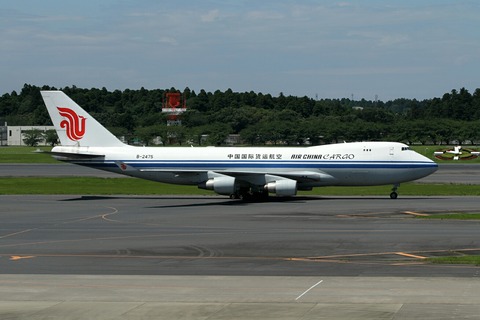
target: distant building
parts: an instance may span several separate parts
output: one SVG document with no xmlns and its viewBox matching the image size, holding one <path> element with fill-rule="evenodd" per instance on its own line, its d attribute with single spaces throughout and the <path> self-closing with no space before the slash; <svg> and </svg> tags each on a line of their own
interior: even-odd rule
<svg viewBox="0 0 480 320">
<path fill-rule="evenodd" d="M 48 130 L 54 130 L 54 126 L 8 126 L 6 122 L 5 125 L 0 127 L 0 146 L 23 146 L 26 144 L 22 141 L 25 138 L 24 133 L 27 131 L 36 129 L 41 131 L 45 133 Z M 46 141 L 42 141 L 38 144 L 42 145 L 46 145 Z"/>
<path fill-rule="evenodd" d="M 228 145 L 237 145 L 242 143 L 243 142 L 240 135 L 238 134 L 229 134 L 224 141 L 225 144 Z M 202 134 L 200 140 L 201 144 L 207 144 L 209 136 L 209 134 Z"/>
<path fill-rule="evenodd" d="M 7 127 L 5 123 L 5 126 L 0 126 L 0 146 L 4 146 L 8 145 L 7 134 Z"/>
<path fill-rule="evenodd" d="M 241 137 L 239 134 L 229 134 L 225 140 L 225 143 L 228 145 L 233 145 L 240 144 L 242 142 Z"/>
</svg>

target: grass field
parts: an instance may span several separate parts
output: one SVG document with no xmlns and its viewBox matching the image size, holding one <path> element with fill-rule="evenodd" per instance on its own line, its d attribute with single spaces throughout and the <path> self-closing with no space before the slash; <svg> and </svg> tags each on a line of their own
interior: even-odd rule
<svg viewBox="0 0 480 320">
<path fill-rule="evenodd" d="M 43 154 L 37 151 L 50 151 L 52 147 L 0 147 L 0 163 L 60 163 L 54 159 L 48 154 Z"/>
<path fill-rule="evenodd" d="M 195 186 L 184 186 L 167 184 L 138 179 L 124 178 L 106 178 L 84 177 L 22 177 L 20 178 L 0 178 L 0 194 L 67 194 L 108 195 L 119 194 L 142 195 L 178 195 L 182 194 L 189 195 L 214 195 L 214 193 L 207 190 L 200 189 Z"/>
<path fill-rule="evenodd" d="M 453 213 L 441 214 L 435 214 L 423 216 L 417 216 L 415 217 L 419 219 L 448 220 L 480 220 L 480 213 L 473 213 L 455 212 L 451 212 Z"/>
<path fill-rule="evenodd" d="M 421 145 L 410 146 L 411 149 L 417 152 L 438 163 L 448 164 L 469 163 L 480 163 L 480 157 L 475 159 L 453 161 L 453 155 L 449 156 L 452 160 L 440 160 L 434 157 L 434 152 L 440 150 L 446 149 L 453 148 L 452 146 L 448 146 L 442 145 L 443 146 L 434 145 L 436 146 L 428 145 L 423 146 Z M 472 146 L 463 146 L 468 149 L 480 150 L 478 147 Z M 448 157 L 448 155 L 445 156 Z"/>
<path fill-rule="evenodd" d="M 428 258 L 425 260 L 431 263 L 442 264 L 471 264 L 473 265 L 480 266 L 480 256 L 476 255 L 466 255 L 464 256 L 458 256 L 436 257 Z"/>
</svg>

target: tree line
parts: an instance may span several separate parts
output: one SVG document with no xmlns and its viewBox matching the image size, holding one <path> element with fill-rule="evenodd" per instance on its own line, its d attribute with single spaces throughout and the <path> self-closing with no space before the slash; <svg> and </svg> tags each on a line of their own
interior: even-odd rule
<svg viewBox="0 0 480 320">
<path fill-rule="evenodd" d="M 167 126 L 167 115 L 162 112 L 162 103 L 167 92 L 181 92 L 174 88 L 166 89 L 110 90 L 94 88 L 89 89 L 73 87 L 58 88 L 63 91 L 116 135 L 125 137 L 129 143 L 152 144 L 155 137 L 160 137 L 163 144 L 196 144 L 223 145 L 229 134 L 238 134 L 245 145 L 274 144 L 300 145 L 309 143 L 313 145 L 344 141 L 384 140 L 417 143 L 447 144 L 455 139 L 461 143 L 480 141 L 480 89 L 476 89 L 473 94 L 464 88 L 446 93 L 440 98 L 433 98 L 420 101 L 415 99 L 397 99 L 385 102 L 381 101 L 342 99 L 314 99 L 307 97 L 285 96 L 282 92 L 277 96 L 252 92 L 235 92 L 231 90 L 210 92 L 203 90 L 196 92 L 187 88 L 181 91 L 188 109 L 182 116 L 182 126 Z M 0 97 L 0 121 L 6 121 L 10 125 L 52 125 L 40 94 L 40 90 L 57 90 L 49 86 L 38 87 L 26 83 L 20 92 L 6 93 Z"/>
</svg>

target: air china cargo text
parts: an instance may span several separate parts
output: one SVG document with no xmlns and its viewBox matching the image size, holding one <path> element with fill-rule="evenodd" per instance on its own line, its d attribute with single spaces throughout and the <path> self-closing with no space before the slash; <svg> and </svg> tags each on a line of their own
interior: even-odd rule
<svg viewBox="0 0 480 320">
<path fill-rule="evenodd" d="M 355 154 L 293 154 L 290 159 L 299 160 L 301 159 L 306 160 L 350 160 L 355 158 Z"/>
</svg>

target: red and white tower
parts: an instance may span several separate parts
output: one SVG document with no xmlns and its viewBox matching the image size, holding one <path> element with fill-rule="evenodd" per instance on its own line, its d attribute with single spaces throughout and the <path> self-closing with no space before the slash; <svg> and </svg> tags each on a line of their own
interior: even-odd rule
<svg viewBox="0 0 480 320">
<path fill-rule="evenodd" d="M 181 125 L 181 114 L 187 110 L 186 101 L 180 92 L 167 92 L 164 97 L 164 100 L 162 104 L 162 113 L 167 113 L 167 126 Z"/>
</svg>

